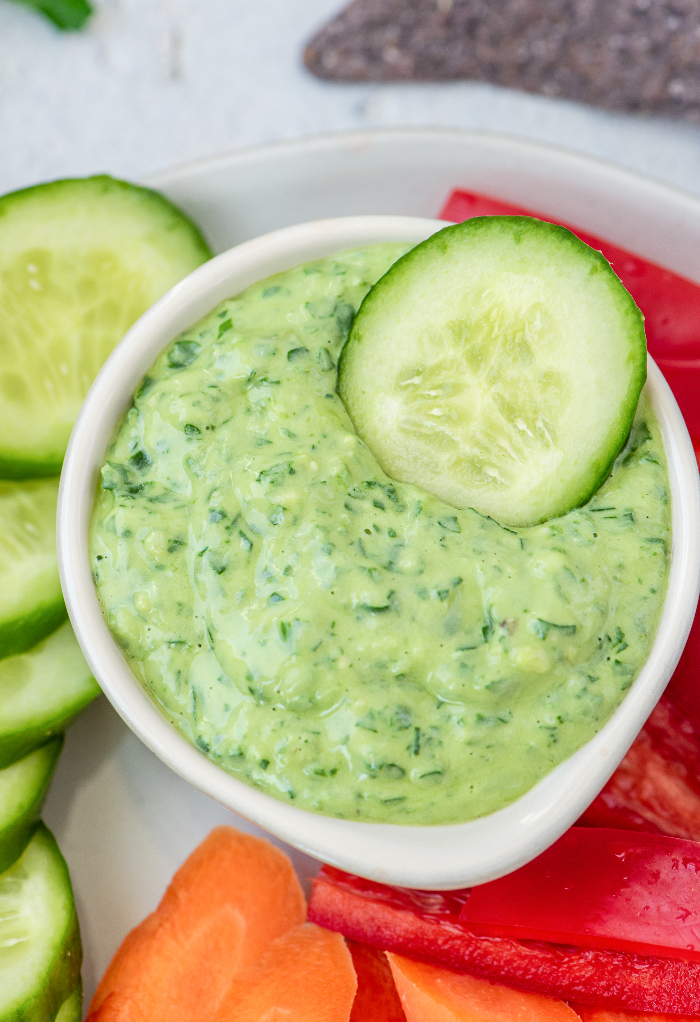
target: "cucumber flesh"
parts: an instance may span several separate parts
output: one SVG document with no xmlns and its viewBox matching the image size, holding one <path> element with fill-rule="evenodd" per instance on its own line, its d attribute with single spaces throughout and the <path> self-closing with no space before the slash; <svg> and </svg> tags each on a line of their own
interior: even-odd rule
<svg viewBox="0 0 700 1022">
<path fill-rule="evenodd" d="M 66 614 L 59 578 L 56 547 L 56 510 L 58 491 L 58 479 L 19 482 L 0 481 L 0 659 L 26 651 L 59 626 Z"/>
<path fill-rule="evenodd" d="M 368 293 L 355 320 L 339 366 L 339 391 L 357 431 L 391 478 L 417 484 L 457 507 L 474 509 L 506 525 L 526 527 L 559 515 L 587 501 L 606 478 L 629 433 L 646 372 L 646 346 L 642 315 L 606 260 L 564 228 L 523 217 L 483 217 L 443 229 L 399 259 Z"/>
<path fill-rule="evenodd" d="M 9 868 L 23 852 L 35 829 L 38 816 L 44 801 L 63 742 L 61 735 L 20 760 L 0 770 L 0 874 Z"/>
<path fill-rule="evenodd" d="M 0 661 L 0 768 L 22 757 L 54 736 L 63 732 L 71 721 L 100 691 L 82 654 L 69 622 L 65 622 L 45 640 L 26 653 Z"/>
<path fill-rule="evenodd" d="M 46 827 L 40 823 L 21 857 L 0 878 L 0 1022 L 36 1022 L 53 1019 L 78 984 L 82 957 L 78 923 L 68 870 L 54 839 Z"/>
<path fill-rule="evenodd" d="M 0 198 L 0 476 L 15 478 L 58 474 L 76 414 L 99 368 L 124 333 L 165 292 L 212 255 L 196 226 L 175 207 L 156 192 L 104 176 L 90 178 L 58 181 L 15 192 Z"/>
<path fill-rule="evenodd" d="M 81 1022 L 82 1018 L 82 1007 L 83 997 L 82 984 L 80 981 L 73 992 L 61 1006 L 55 1018 L 54 1022 Z"/>
</svg>

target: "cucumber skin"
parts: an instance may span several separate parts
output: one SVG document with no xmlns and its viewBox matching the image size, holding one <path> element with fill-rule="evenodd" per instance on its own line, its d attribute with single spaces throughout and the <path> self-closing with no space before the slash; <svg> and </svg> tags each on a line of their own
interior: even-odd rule
<svg viewBox="0 0 700 1022">
<path fill-rule="evenodd" d="M 59 475 L 62 468 L 62 460 L 41 460 L 33 461 L 27 458 L 13 459 L 10 453 L 4 452 L 0 449 L 0 478 L 15 481 L 33 478 L 46 478 Z"/>
<path fill-rule="evenodd" d="M 56 630 L 67 619 L 67 611 L 62 595 L 60 599 L 48 604 L 41 605 L 28 614 L 10 620 L 0 624 L 0 660 L 26 652 Z"/>
<path fill-rule="evenodd" d="M 608 261 L 600 251 L 594 250 L 565 227 L 540 221 L 533 217 L 511 216 L 483 216 L 445 227 L 400 257 L 370 290 L 361 303 L 338 360 L 338 375 L 337 390 L 345 405 L 343 378 L 353 357 L 361 358 L 358 352 L 363 342 L 362 331 L 364 317 L 371 315 L 375 304 L 384 302 L 383 290 L 396 276 L 399 287 L 403 272 L 415 259 L 422 260 L 426 248 L 432 248 L 448 257 L 454 241 L 464 234 L 475 234 L 492 229 L 494 221 L 506 221 L 518 228 L 520 236 L 531 227 L 532 223 L 543 224 L 573 249 L 585 254 L 593 265 L 590 272 L 604 272 L 615 279 L 620 300 L 625 305 L 630 335 L 636 335 L 637 351 L 627 358 L 634 361 L 636 370 L 631 377 L 628 393 L 615 434 L 604 456 L 591 465 L 589 481 L 578 493 L 573 504 L 562 507 L 530 524 L 540 524 L 585 504 L 601 486 L 612 470 L 615 461 L 627 441 L 641 393 L 647 377 L 647 350 L 643 314 Z"/>
<path fill-rule="evenodd" d="M 82 947 L 76 908 L 73 900 L 72 912 L 67 925 L 62 944 L 46 974 L 44 984 L 39 992 L 14 1010 L 0 1015 L 0 1022 L 52 1022 L 64 1004 L 75 990 L 80 982 L 82 959 Z M 67 887 L 73 892 L 68 868 L 53 836 L 43 822 L 38 822 L 32 839 L 44 845 L 53 855 L 57 861 Z"/>
<path fill-rule="evenodd" d="M 164 196 L 154 190 L 103 174 L 85 178 L 65 178 L 24 188 L 0 196 L 0 229 L 2 219 L 16 204 L 20 204 L 38 192 L 44 195 L 70 189 L 77 183 L 92 183 L 101 187 L 105 193 L 121 190 L 127 191 L 134 197 L 138 196 L 143 203 L 151 204 L 170 217 L 173 223 L 167 230 L 172 230 L 174 225 L 187 230 L 191 239 L 193 251 L 198 251 L 201 258 L 200 265 L 213 257 L 213 253 L 197 225 Z M 25 452 L 18 456 L 13 450 L 0 447 L 0 478 L 16 480 L 28 478 L 43 478 L 60 474 L 64 455 L 32 458 Z M 2 650 L 2 637 L 0 633 L 0 650 Z"/>
<path fill-rule="evenodd" d="M 52 739 L 63 734 L 68 725 L 102 692 L 95 681 L 94 690 L 87 693 L 79 703 L 73 703 L 69 710 L 63 712 L 46 721 L 41 725 L 36 725 L 16 731 L 3 734 L 0 730 L 0 769 L 24 757 L 37 748 L 45 744 Z"/>
<path fill-rule="evenodd" d="M 38 193 L 45 195 L 54 192 L 69 191 L 76 185 L 81 186 L 91 184 L 101 187 L 103 192 L 124 191 L 134 196 L 138 195 L 141 200 L 161 207 L 161 211 L 168 214 L 180 226 L 187 228 L 193 242 L 193 248 L 199 248 L 203 262 L 211 259 L 213 254 L 197 225 L 164 196 L 155 190 L 104 174 L 81 178 L 63 178 L 30 186 L 10 192 L 0 196 L 0 220 L 10 211 L 12 206 L 22 202 Z"/>
<path fill-rule="evenodd" d="M 0 833 L 0 873 L 8 870 L 22 854 L 36 831 L 39 821 L 36 812 L 25 826 L 10 834 Z M 43 804 L 46 792 L 44 792 L 41 800 Z"/>
<path fill-rule="evenodd" d="M 31 803 L 20 817 L 13 820 L 0 830 L 0 873 L 6 871 L 21 855 L 36 830 L 38 819 L 65 739 L 61 735 L 47 743 L 44 751 L 48 761 L 45 765 L 46 773 L 41 787 L 37 790 Z"/>
<path fill-rule="evenodd" d="M 82 981 L 80 980 L 71 994 L 61 1006 L 53 1022 L 81 1022 L 82 1018 L 83 991 L 82 986 Z"/>
<path fill-rule="evenodd" d="M 19 702 L 13 702 L 16 694 L 11 685 L 12 669 L 11 663 L 9 679 L 6 673 L 7 667 L 0 660 L 0 768 L 18 760 L 63 732 L 72 721 L 101 691 L 81 653 L 69 623 L 65 622 L 27 654 L 30 661 L 35 654 L 40 664 L 29 665 L 31 674 L 20 691 Z"/>
</svg>

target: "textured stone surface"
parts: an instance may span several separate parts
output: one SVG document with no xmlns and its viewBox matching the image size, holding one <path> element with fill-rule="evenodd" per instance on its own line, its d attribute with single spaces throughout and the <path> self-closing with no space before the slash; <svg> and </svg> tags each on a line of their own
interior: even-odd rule
<svg viewBox="0 0 700 1022">
<path fill-rule="evenodd" d="M 700 5 L 697 0 L 355 0 L 315 36 L 305 50 L 305 61 L 310 70 L 322 78 L 339 81 L 446 80 L 466 78 L 593 104 L 616 110 L 677 115 L 700 121 Z"/>
<path fill-rule="evenodd" d="M 105 171 L 134 179 L 171 165 L 265 142 L 335 130 L 407 126 L 455 127 L 503 132 L 569 148 L 630 167 L 700 194 L 700 134 L 695 126 L 678 120 L 632 117 L 474 81 L 426 82 L 357 82 L 339 85 L 313 77 L 301 63 L 303 44 L 345 6 L 344 0 L 133 0 L 95 0 L 96 14 L 83 32 L 63 35 L 29 9 L 8 0 L 0 1 L 0 192 L 56 177 Z"/>
</svg>

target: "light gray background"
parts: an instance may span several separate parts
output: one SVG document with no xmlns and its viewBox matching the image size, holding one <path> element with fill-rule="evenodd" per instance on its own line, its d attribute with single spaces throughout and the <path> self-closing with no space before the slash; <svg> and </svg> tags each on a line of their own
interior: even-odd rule
<svg viewBox="0 0 700 1022">
<path fill-rule="evenodd" d="M 134 179 L 181 162 L 268 141 L 337 129 L 400 125 L 484 128 L 528 137 L 585 152 L 630 167 L 693 192 L 700 192 L 700 129 L 680 123 L 612 115 L 562 102 L 469 83 L 422 85 L 333 85 L 315 80 L 301 67 L 300 52 L 304 39 L 342 6 L 342 0 L 94 0 L 99 12 L 84 32 L 65 35 L 34 13 L 8 0 L 0 0 L 0 192 L 55 177 L 106 171 Z"/>
</svg>

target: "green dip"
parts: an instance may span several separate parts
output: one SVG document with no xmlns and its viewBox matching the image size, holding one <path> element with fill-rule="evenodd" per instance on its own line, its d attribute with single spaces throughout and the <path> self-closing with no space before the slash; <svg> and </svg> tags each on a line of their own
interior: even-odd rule
<svg viewBox="0 0 700 1022">
<path fill-rule="evenodd" d="M 223 769 L 286 802 L 327 815 L 397 823 L 440 824 L 476 818 L 509 804 L 594 735 L 616 709 L 649 654 L 664 599 L 671 533 L 667 473 L 660 431 L 644 395 L 628 444 L 607 481 L 587 505 L 540 526 L 512 531 L 470 510 L 460 511 L 414 486 L 392 482 L 356 435 L 336 389 L 336 363 L 354 314 L 367 290 L 409 246 L 386 243 L 308 264 L 252 286 L 177 339 L 154 363 L 112 439 L 93 515 L 91 549 L 94 578 L 107 622 L 133 670 L 175 726 Z"/>
</svg>

